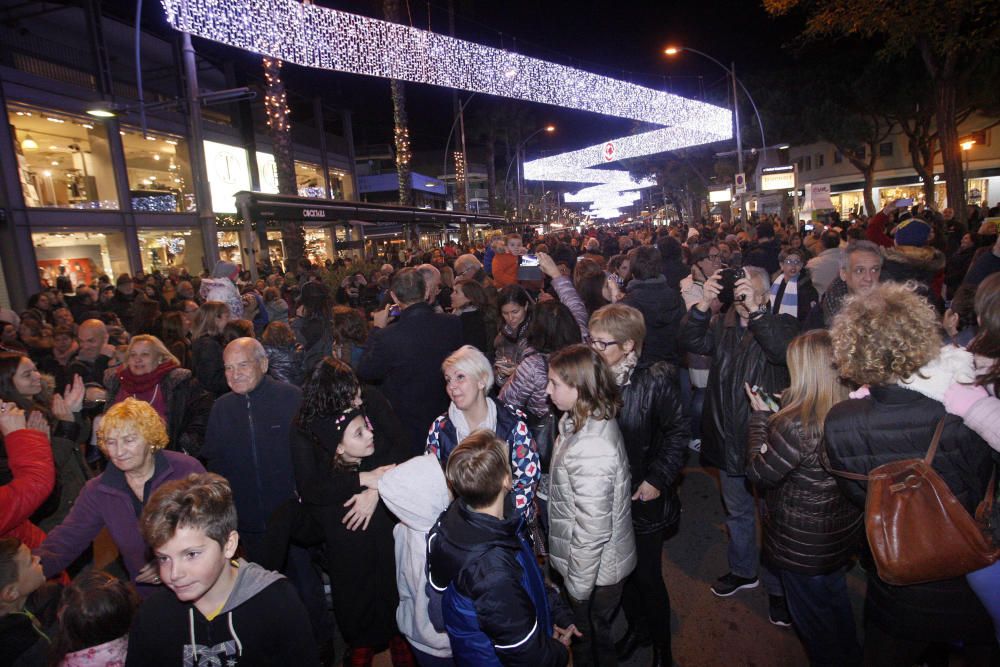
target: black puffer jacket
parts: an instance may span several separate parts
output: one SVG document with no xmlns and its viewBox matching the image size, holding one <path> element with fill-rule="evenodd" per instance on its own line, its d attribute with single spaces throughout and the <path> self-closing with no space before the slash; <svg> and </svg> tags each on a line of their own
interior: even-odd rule
<svg viewBox="0 0 1000 667">
<path fill-rule="evenodd" d="M 831 470 L 867 474 L 875 467 L 894 461 L 925 456 L 937 423 L 945 412 L 942 404 L 917 392 L 897 386 L 874 386 L 870 398 L 844 401 L 830 409 L 824 428 Z M 992 642 L 992 625 L 981 604 L 969 588 L 964 577 L 910 586 L 894 586 L 883 582 L 871 567 L 865 606 L 865 619 L 893 636 L 911 640 L 951 642 L 961 640 L 977 643 Z M 992 470 L 991 451 L 984 441 L 954 416 L 946 423 L 933 466 L 964 508 L 972 512 L 984 496 Z M 867 484 L 838 477 L 837 482 L 852 502 L 864 508 Z"/>
<path fill-rule="evenodd" d="M 680 360 L 677 344 L 677 333 L 685 311 L 684 303 L 677 288 L 669 286 L 665 277 L 661 275 L 655 278 L 644 280 L 633 279 L 627 286 L 627 293 L 622 300 L 623 304 L 634 307 L 642 313 L 647 332 L 641 359 L 648 363 L 664 361 L 677 365 Z"/>
<path fill-rule="evenodd" d="M 765 490 L 766 512 L 763 517 L 763 552 L 766 562 L 778 568 L 803 575 L 813 576 L 831 573 L 847 564 L 854 554 L 864 531 L 863 511 L 848 500 L 838 487 L 835 478 L 823 467 L 821 435 L 805 433 L 800 420 L 779 416 L 768 422 L 771 413 L 757 411 L 750 416 L 749 457 L 747 475 L 751 482 Z"/>
<path fill-rule="evenodd" d="M 646 502 L 632 501 L 632 519 L 636 534 L 647 534 L 663 529 L 677 521 L 680 515 L 680 501 L 676 489 L 676 482 L 682 469 L 690 435 L 688 421 L 684 416 L 681 401 L 676 386 L 676 370 L 669 365 L 662 362 L 650 365 L 640 364 L 633 370 L 628 384 L 621 389 L 623 405 L 617 416 L 617 422 L 624 438 L 631 474 L 631 493 L 635 492 L 644 480 L 660 490 L 661 494 L 656 500 Z"/>
<path fill-rule="evenodd" d="M 206 429 L 214 398 L 210 393 L 204 390 L 188 369 L 176 368 L 163 377 L 159 384 L 167 401 L 167 431 L 169 439 L 168 449 L 186 453 L 191 456 L 197 456 L 204 442 Z M 105 371 L 104 384 L 108 396 L 112 398 L 117 395 L 120 385 L 116 367 Z M 110 399 L 106 404 L 105 410 L 113 404 Z"/>
<path fill-rule="evenodd" d="M 744 475 L 746 470 L 748 423 L 751 410 L 743 384 L 758 385 L 771 395 L 779 393 L 789 385 L 789 375 L 785 357 L 787 345 L 800 331 L 797 319 L 789 315 L 763 314 L 751 320 L 747 329 L 741 328 L 739 317 L 733 307 L 726 313 L 709 318 L 709 312 L 703 313 L 694 305 L 680 330 L 680 345 L 685 351 L 713 357 L 703 412 L 701 457 L 706 464 L 725 470 L 729 475 Z"/>
</svg>

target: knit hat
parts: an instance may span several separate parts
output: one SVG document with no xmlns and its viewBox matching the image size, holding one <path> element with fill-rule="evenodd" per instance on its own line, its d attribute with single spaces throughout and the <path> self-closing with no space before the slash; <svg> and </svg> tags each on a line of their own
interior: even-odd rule
<svg viewBox="0 0 1000 667">
<path fill-rule="evenodd" d="M 343 439 L 344 434 L 351 423 L 356 417 L 360 416 L 365 417 L 366 425 L 368 421 L 362 409 L 353 407 L 344 410 L 338 414 L 328 419 L 324 425 L 329 431 L 330 441 L 334 442 L 339 444 Z"/>
<path fill-rule="evenodd" d="M 924 221 L 918 218 L 911 218 L 902 222 L 896 226 L 894 237 L 896 245 L 919 246 L 924 246 L 928 241 L 931 231 L 930 225 Z"/>
</svg>

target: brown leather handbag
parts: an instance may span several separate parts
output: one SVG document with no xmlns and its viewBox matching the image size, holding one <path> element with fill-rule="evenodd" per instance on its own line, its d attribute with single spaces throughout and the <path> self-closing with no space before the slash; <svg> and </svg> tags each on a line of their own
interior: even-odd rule
<svg viewBox="0 0 1000 667">
<path fill-rule="evenodd" d="M 1000 551 L 987 536 L 983 519 L 989 516 L 994 496 L 995 472 L 974 519 L 958 501 L 947 485 L 931 466 L 944 428 L 946 417 L 942 417 L 937 426 L 927 454 L 923 459 L 906 459 L 878 466 L 867 475 L 830 470 L 835 475 L 868 483 L 865 516 L 867 538 L 881 580 L 894 585 L 910 585 L 958 577 L 990 565 L 1000 557 Z"/>
</svg>

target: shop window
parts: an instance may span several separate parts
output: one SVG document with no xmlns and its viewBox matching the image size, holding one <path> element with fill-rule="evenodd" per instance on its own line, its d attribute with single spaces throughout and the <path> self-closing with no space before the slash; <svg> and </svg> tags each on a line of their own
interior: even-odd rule
<svg viewBox="0 0 1000 667">
<path fill-rule="evenodd" d="M 349 173 L 340 170 L 330 169 L 329 176 L 331 185 L 332 199 L 345 200 L 354 200 L 355 197 L 352 186 L 352 181 Z"/>
<path fill-rule="evenodd" d="M 121 232 L 95 232 L 65 231 L 32 234 L 40 279 L 54 285 L 58 276 L 67 275 L 74 286 L 81 284 L 94 285 L 101 274 L 108 275 L 113 285 L 115 276 L 125 273 L 130 273 L 124 236 Z"/>
<path fill-rule="evenodd" d="M 879 144 L 879 157 L 888 157 L 893 155 L 893 142 L 884 142 Z"/>
<path fill-rule="evenodd" d="M 147 273 L 158 271 L 165 273 L 172 269 L 186 269 L 192 275 L 199 275 L 203 268 L 204 249 L 200 231 L 193 229 L 177 229 L 171 230 L 146 228 L 138 230 L 138 239 L 143 270 Z"/>
<path fill-rule="evenodd" d="M 14 133 L 18 175 L 26 205 L 30 207 L 46 207 L 92 209 L 119 209 L 119 204 L 107 132 L 104 125 L 87 119 L 45 109 L 11 104 L 8 108 L 8 117 Z"/>
<path fill-rule="evenodd" d="M 122 127 L 122 138 L 132 206 L 135 211 L 161 212 L 190 212 L 196 210 L 193 179 L 187 141 L 181 137 L 157 133 L 149 133 L 144 137 L 138 128 Z"/>
<path fill-rule="evenodd" d="M 295 168 L 296 180 L 298 195 L 303 197 L 326 198 L 326 185 L 323 175 L 322 168 L 318 165 L 295 161 Z"/>
</svg>

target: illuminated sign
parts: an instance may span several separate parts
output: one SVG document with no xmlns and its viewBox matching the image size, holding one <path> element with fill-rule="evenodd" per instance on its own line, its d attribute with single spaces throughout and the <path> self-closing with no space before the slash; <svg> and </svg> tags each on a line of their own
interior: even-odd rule
<svg viewBox="0 0 1000 667">
<path fill-rule="evenodd" d="M 251 183 L 247 151 L 242 148 L 205 140 L 203 144 L 205 154 L 213 211 L 219 213 L 237 213 L 234 197 L 235 193 L 245 190 L 251 190 Z"/>
</svg>

